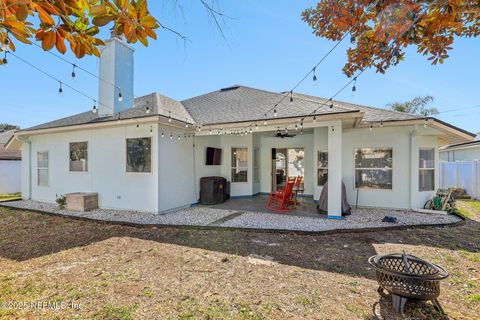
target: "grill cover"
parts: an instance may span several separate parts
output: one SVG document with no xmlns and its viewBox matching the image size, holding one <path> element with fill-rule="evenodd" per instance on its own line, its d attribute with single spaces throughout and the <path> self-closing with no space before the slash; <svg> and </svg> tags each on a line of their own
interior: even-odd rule
<svg viewBox="0 0 480 320">
<path fill-rule="evenodd" d="M 214 177 L 202 177 L 200 180 L 200 203 L 208 205 L 217 204 L 225 202 L 227 198 L 227 183 L 225 178 L 221 177 L 217 177 L 213 176 Z"/>
<path fill-rule="evenodd" d="M 324 185 L 320 195 L 319 203 L 317 207 L 318 212 L 324 214 L 328 212 L 328 182 L 324 184 Z M 342 181 L 342 194 L 341 198 L 342 206 L 341 211 L 342 209 L 342 216 L 349 215 L 351 214 L 351 208 L 347 200 L 346 195 L 346 188 L 344 183 Z"/>
</svg>

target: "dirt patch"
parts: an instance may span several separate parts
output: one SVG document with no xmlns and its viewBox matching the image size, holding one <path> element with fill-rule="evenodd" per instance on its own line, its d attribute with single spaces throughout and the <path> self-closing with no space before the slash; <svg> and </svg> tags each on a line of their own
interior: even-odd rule
<svg viewBox="0 0 480 320">
<path fill-rule="evenodd" d="M 179 319 L 323 319 L 397 319 L 388 299 L 380 299 L 373 271 L 366 261 L 372 254 L 405 251 L 443 266 L 452 274 L 444 283 L 439 300 L 451 319 L 475 319 L 480 312 L 480 212 L 475 210 L 476 202 L 461 202 L 460 207 L 471 215 L 464 224 L 453 227 L 370 232 L 358 234 L 314 235 L 276 234 L 221 230 L 195 230 L 171 228 L 140 228 L 103 224 L 0 208 L 0 302 L 38 301 L 63 303 L 64 308 L 14 309 L 0 307 L 0 318 L 45 319 L 85 318 L 110 319 Z M 406 310 L 408 317 L 418 319 L 445 319 L 428 304 L 407 304 Z"/>
</svg>

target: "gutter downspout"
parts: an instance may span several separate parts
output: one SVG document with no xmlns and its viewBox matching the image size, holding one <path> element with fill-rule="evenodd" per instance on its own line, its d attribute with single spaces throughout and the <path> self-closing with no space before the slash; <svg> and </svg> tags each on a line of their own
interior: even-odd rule
<svg viewBox="0 0 480 320">
<path fill-rule="evenodd" d="M 31 199 L 32 195 L 32 170 L 31 166 L 32 162 L 32 157 L 31 150 L 32 152 L 31 142 L 29 138 L 22 139 L 21 137 L 16 135 L 15 138 L 16 139 L 21 142 L 24 143 L 28 144 L 28 181 L 29 183 L 28 188 L 29 192 L 28 199 Z"/>
<path fill-rule="evenodd" d="M 417 125 L 412 125 L 412 130 L 410 134 L 410 207 L 412 210 L 416 209 L 413 204 L 414 196 L 414 186 L 413 186 L 416 176 L 414 171 L 415 167 L 414 165 L 415 161 L 415 156 L 414 149 L 417 131 Z"/>
</svg>

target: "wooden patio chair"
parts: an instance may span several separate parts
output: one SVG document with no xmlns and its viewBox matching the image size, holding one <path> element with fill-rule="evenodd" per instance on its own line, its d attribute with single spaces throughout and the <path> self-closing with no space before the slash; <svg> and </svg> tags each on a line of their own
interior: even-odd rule
<svg viewBox="0 0 480 320">
<path fill-rule="evenodd" d="M 288 179 L 285 187 L 281 190 L 275 192 L 271 192 L 267 206 L 269 210 L 277 212 L 285 212 L 289 211 L 289 206 L 293 198 L 293 187 L 295 183 L 295 179 Z"/>
</svg>

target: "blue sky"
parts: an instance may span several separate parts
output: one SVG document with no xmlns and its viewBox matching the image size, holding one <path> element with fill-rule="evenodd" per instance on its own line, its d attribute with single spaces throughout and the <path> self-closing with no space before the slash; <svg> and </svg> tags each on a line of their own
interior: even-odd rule
<svg viewBox="0 0 480 320">
<path fill-rule="evenodd" d="M 158 3 L 150 0 L 151 11 L 162 23 L 188 36 L 190 41 L 185 43 L 167 31 L 159 31 L 158 40 L 151 42 L 148 48 L 135 44 L 135 94 L 139 96 L 156 91 L 179 100 L 208 92 L 234 84 L 240 84 L 273 91 L 288 91 L 332 47 L 333 43 L 314 36 L 300 16 L 302 9 L 315 5 L 315 1 L 218 1 L 222 10 L 232 18 L 226 19 L 224 29 L 226 40 L 222 38 L 214 23 L 199 2 L 195 0 L 177 2 L 181 7 L 174 5 L 175 1 Z M 336 99 L 383 108 L 389 102 L 408 100 L 416 96 L 429 94 L 435 97 L 433 105 L 442 112 L 438 118 L 473 132 L 480 132 L 480 59 L 480 39 L 457 39 L 449 59 L 442 65 L 431 66 L 426 57 L 418 55 L 413 48 L 407 51 L 406 60 L 383 75 L 368 70 L 358 80 L 355 96 L 349 89 L 345 91 Z M 58 83 L 10 56 L 8 65 L 0 68 L 0 91 L 2 98 L 0 105 L 0 122 L 19 124 L 22 128 L 92 109 L 92 102 L 66 88 L 63 94 L 58 95 Z M 70 79 L 71 67 L 37 47 L 18 44 L 16 54 L 93 97 L 97 96 L 98 81 L 78 70 L 75 81 Z M 346 48 L 350 41 L 344 41 L 317 70 L 318 81 L 314 82 L 309 79 L 302 84 L 297 91 L 328 98 L 348 81 L 341 69 L 346 60 Z M 99 61 L 94 57 L 88 57 L 75 62 L 96 74 Z M 66 59 L 76 60 L 71 54 L 67 54 Z"/>
</svg>

